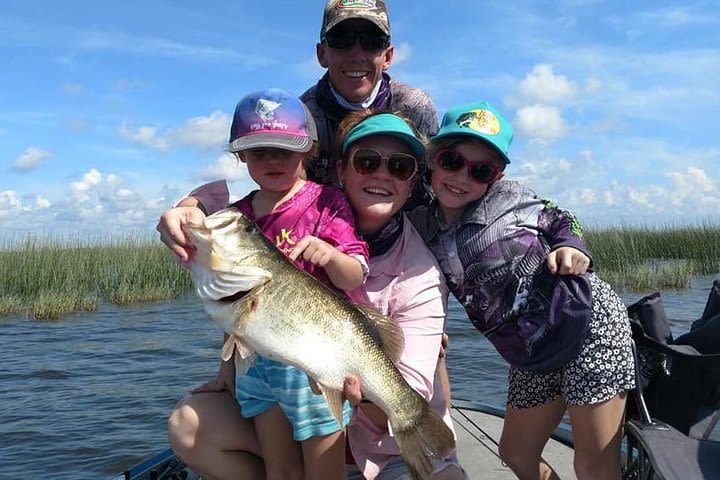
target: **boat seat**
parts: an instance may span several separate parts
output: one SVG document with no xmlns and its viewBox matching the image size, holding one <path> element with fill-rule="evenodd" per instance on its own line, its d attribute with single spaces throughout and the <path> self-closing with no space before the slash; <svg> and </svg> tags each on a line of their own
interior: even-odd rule
<svg viewBox="0 0 720 480">
<path fill-rule="evenodd" d="M 667 480 L 711 479 L 720 478 L 720 442 L 690 438 L 666 423 L 655 421 L 649 423 L 634 419 L 626 422 L 626 434 L 628 442 L 628 452 L 635 452 L 626 461 L 627 466 L 624 478 L 633 478 L 644 479 L 659 478 Z"/>
</svg>

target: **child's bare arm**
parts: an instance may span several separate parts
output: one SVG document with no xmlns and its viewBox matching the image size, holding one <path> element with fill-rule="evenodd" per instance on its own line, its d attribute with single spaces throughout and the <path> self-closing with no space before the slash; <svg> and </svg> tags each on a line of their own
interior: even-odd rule
<svg viewBox="0 0 720 480">
<path fill-rule="evenodd" d="M 357 288 L 362 284 L 364 277 L 364 270 L 362 265 L 359 260 L 343 253 L 332 245 L 314 236 L 306 236 L 295 245 L 292 252 L 287 257 L 293 261 L 302 256 L 303 259 L 319 267 L 324 268 L 334 286 L 342 290 L 351 290 Z"/>
</svg>

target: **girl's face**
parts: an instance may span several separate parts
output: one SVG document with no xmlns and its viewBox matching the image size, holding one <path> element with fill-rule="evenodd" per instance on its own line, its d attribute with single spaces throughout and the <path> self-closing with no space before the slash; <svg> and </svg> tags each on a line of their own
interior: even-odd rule
<svg viewBox="0 0 720 480">
<path fill-rule="evenodd" d="M 255 148 L 242 151 L 240 155 L 241 161 L 246 163 L 250 176 L 259 186 L 262 190 L 281 194 L 292 189 L 301 178 L 303 167 L 302 163 L 306 154 L 278 148 Z"/>
<path fill-rule="evenodd" d="M 447 223 L 454 223 L 461 215 L 467 205 L 482 197 L 487 191 L 491 183 L 498 180 L 504 176 L 503 170 L 504 162 L 493 148 L 484 143 L 470 140 L 464 140 L 448 148 L 460 155 L 458 161 L 463 162 L 461 168 L 444 169 L 440 163 L 435 159 L 431 179 L 431 185 L 437 197 L 439 206 Z M 487 183 L 480 182 L 472 177 L 470 169 L 474 165 L 483 165 L 492 166 L 498 173 L 493 180 Z"/>
<path fill-rule="evenodd" d="M 345 185 L 345 191 L 355 214 L 356 224 L 359 232 L 364 234 L 377 232 L 387 224 L 394 214 L 401 210 L 412 191 L 415 175 L 405 180 L 400 179 L 389 172 L 387 166 L 388 156 L 399 153 L 413 155 L 409 145 L 396 137 L 385 135 L 372 135 L 358 140 L 351 145 L 343 162 L 338 162 L 338 174 L 340 179 Z M 352 165 L 354 155 L 361 149 L 371 149 L 377 151 L 383 158 L 378 168 L 370 173 L 364 174 L 359 173 Z"/>
</svg>

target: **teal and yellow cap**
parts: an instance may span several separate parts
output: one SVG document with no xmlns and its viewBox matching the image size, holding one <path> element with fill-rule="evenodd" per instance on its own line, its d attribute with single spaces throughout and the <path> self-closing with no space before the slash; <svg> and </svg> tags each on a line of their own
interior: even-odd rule
<svg viewBox="0 0 720 480">
<path fill-rule="evenodd" d="M 435 142 L 445 137 L 458 136 L 468 136 L 477 138 L 487 143 L 500 153 L 506 164 L 510 163 L 508 151 L 513 139 L 513 129 L 497 110 L 488 103 L 483 101 L 455 107 L 447 111 L 443 117 L 439 131 L 430 141 Z"/>
</svg>

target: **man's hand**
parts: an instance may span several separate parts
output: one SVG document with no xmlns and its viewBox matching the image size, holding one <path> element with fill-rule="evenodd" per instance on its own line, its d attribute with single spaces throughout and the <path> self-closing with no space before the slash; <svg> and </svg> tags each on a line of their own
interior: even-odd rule
<svg viewBox="0 0 720 480">
<path fill-rule="evenodd" d="M 569 275 L 581 275 L 586 273 L 591 260 L 582 252 L 574 248 L 565 246 L 557 249 L 549 253 L 547 260 L 548 268 L 552 274 Z"/>
<path fill-rule="evenodd" d="M 353 405 L 360 405 L 362 398 L 361 387 L 359 379 L 354 376 L 350 375 L 345 378 L 343 391 L 345 399 L 346 399 Z M 321 392 L 316 382 L 312 378 L 308 376 L 309 383 L 313 393 L 320 395 Z"/>
<path fill-rule="evenodd" d="M 200 224 L 204 221 L 205 215 L 201 209 L 195 206 L 180 206 L 165 211 L 161 216 L 155 229 L 160 233 L 160 239 L 175 255 L 180 264 L 185 265 L 191 258 L 196 248 L 189 241 L 182 228 L 185 225 L 191 223 Z"/>
</svg>

